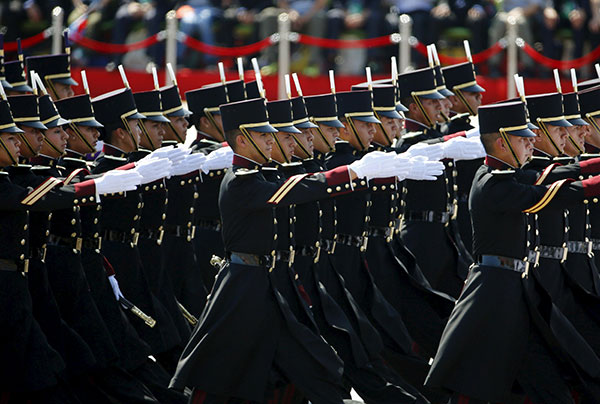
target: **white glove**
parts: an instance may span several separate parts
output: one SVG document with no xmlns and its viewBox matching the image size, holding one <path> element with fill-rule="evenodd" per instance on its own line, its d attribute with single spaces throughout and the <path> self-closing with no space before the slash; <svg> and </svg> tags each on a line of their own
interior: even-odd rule
<svg viewBox="0 0 600 404">
<path fill-rule="evenodd" d="M 184 159 L 186 155 L 190 153 L 189 149 L 182 148 L 170 146 L 166 146 L 155 150 L 147 156 L 139 161 L 149 160 L 155 158 L 165 158 L 170 159 L 171 163 L 176 164 Z"/>
<path fill-rule="evenodd" d="M 469 129 L 466 133 L 465 137 L 467 138 L 476 137 L 480 137 L 480 132 L 479 127 L 474 127 L 476 128 Z"/>
<path fill-rule="evenodd" d="M 398 154 L 394 157 L 395 175 L 400 182 L 407 177 L 406 176 L 409 172 L 411 164 L 411 158 L 404 153 L 402 154 Z"/>
<path fill-rule="evenodd" d="M 202 170 L 205 174 L 212 170 L 218 170 L 231 167 L 233 163 L 233 151 L 230 146 L 226 146 L 218 149 L 210 153 L 207 157 L 205 161 L 202 165 Z"/>
<path fill-rule="evenodd" d="M 439 161 L 432 161 L 428 160 L 423 156 L 418 156 L 410 159 L 410 167 L 405 179 L 418 180 L 436 180 L 436 177 L 442 175 L 444 171 L 444 164 Z"/>
<path fill-rule="evenodd" d="M 347 167 L 354 172 L 358 178 L 365 178 L 369 179 L 374 178 L 385 178 L 395 176 L 399 169 L 396 163 L 395 159 L 398 155 L 394 153 L 388 153 L 379 151 L 375 151 L 367 154 L 359 160 L 355 161 Z"/>
<path fill-rule="evenodd" d="M 207 157 L 201 153 L 187 154 L 184 159 L 180 162 L 172 166 L 170 173 L 171 176 L 177 176 L 186 174 L 191 172 L 200 170 L 204 161 L 205 161 Z"/>
<path fill-rule="evenodd" d="M 110 275 L 108 278 L 114 293 L 116 300 L 119 302 L 120 298 L 124 298 L 124 296 L 120 290 L 118 282 L 115 277 L 115 275 Z"/>
<path fill-rule="evenodd" d="M 485 151 L 479 137 L 474 137 L 467 139 L 463 137 L 456 137 L 440 144 L 442 144 L 444 152 L 444 158 L 448 158 L 456 160 L 470 160 L 483 157 L 485 156 Z"/>
<path fill-rule="evenodd" d="M 112 170 L 107 172 L 99 178 L 94 179 L 97 194 L 105 194 L 121 192 L 135 190 L 137 186 L 141 183 L 142 177 L 141 175 L 133 170 Z"/>
<path fill-rule="evenodd" d="M 168 158 L 156 158 L 148 159 L 144 158 L 136 163 L 136 167 L 129 171 L 134 171 L 139 173 L 143 177 L 141 183 L 144 184 L 150 183 L 164 177 L 169 176 L 171 169 L 172 164 Z"/>
<path fill-rule="evenodd" d="M 427 157 L 427 159 L 436 161 L 441 160 L 444 156 L 444 151 L 441 143 L 431 144 L 421 143 L 417 143 L 409 148 L 404 154 L 408 155 L 410 157 L 423 156 Z"/>
</svg>

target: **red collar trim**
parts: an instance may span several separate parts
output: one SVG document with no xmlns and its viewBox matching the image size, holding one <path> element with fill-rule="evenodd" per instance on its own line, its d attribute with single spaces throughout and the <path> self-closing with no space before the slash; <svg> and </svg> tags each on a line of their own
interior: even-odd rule
<svg viewBox="0 0 600 404">
<path fill-rule="evenodd" d="M 485 159 L 485 164 L 489 167 L 496 170 L 502 170 L 515 169 L 512 167 L 508 164 L 492 156 L 488 155 L 487 155 Z"/>
</svg>

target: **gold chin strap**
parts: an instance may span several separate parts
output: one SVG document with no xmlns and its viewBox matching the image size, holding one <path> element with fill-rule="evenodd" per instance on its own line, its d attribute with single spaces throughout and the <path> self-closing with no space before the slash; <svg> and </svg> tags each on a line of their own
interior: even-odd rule
<svg viewBox="0 0 600 404">
<path fill-rule="evenodd" d="M 276 144 L 280 151 L 285 163 L 290 163 L 290 162 L 283 149 L 282 145 L 281 145 L 277 136 L 277 133 L 274 133 L 272 134 Z M 257 147 L 256 144 L 255 147 Z"/>
<path fill-rule="evenodd" d="M 350 126 L 351 130 L 352 131 L 360 146 L 362 151 L 366 150 L 366 148 L 359 136 L 357 130 L 353 121 L 352 117 L 347 114 L 344 115 L 346 115 L 346 119 Z"/>
<path fill-rule="evenodd" d="M 129 134 L 134 146 L 135 150 L 137 150 L 139 146 L 130 126 L 129 125 L 127 120 L 126 117 L 122 117 L 121 119 L 123 123 L 128 134 Z"/>
<path fill-rule="evenodd" d="M 592 113 L 587 113 L 586 112 L 585 117 L 589 124 L 593 127 L 596 132 L 596 133 L 600 135 L 600 128 L 596 122 L 593 118 L 593 117 L 599 113 L 600 113 L 600 111 Z"/>
<path fill-rule="evenodd" d="M 181 138 L 181 137 L 175 128 L 170 120 L 170 118 L 168 124 L 171 129 L 175 135 L 179 143 L 184 143 L 184 139 Z"/>
<path fill-rule="evenodd" d="M 561 155 L 563 152 L 559 149 L 557 145 L 550 135 L 546 124 L 539 118 L 538 117 L 537 122 L 538 126 L 542 129 L 542 131 L 547 137 L 550 141 L 557 154 L 557 156 Z"/>
<path fill-rule="evenodd" d="M 390 146 L 392 145 L 392 141 L 388 133 L 383 124 L 383 122 L 376 110 L 374 110 L 374 114 L 375 116 L 381 123 L 378 124 L 382 131 L 387 141 L 387 145 L 385 146 Z"/>
<path fill-rule="evenodd" d="M 292 134 L 293 137 L 296 143 L 305 154 L 307 156 L 304 158 L 310 158 L 312 155 L 304 146 L 299 140 L 297 136 L 296 135 L 298 134 Z"/>
<path fill-rule="evenodd" d="M 19 135 L 22 140 L 25 144 L 29 150 L 31 152 L 32 156 L 36 156 L 38 153 L 34 151 L 32 146 L 25 136 L 27 135 L 23 132 L 24 133 L 19 133 Z"/>
<path fill-rule="evenodd" d="M 462 90 L 454 86 L 453 90 L 454 94 L 458 96 L 458 97 L 468 110 L 471 116 L 475 116 L 476 114 L 473 110 L 472 108 L 465 98 Z"/>
<path fill-rule="evenodd" d="M 324 142 L 325 142 L 329 149 L 329 151 L 334 151 L 335 149 L 336 148 L 332 145 L 324 134 L 317 119 L 313 118 L 310 118 L 311 122 L 318 126 L 317 127 L 316 129 L 318 133 Z"/>
<path fill-rule="evenodd" d="M 79 129 L 78 125 L 70 121 L 68 125 L 76 134 L 88 148 L 90 153 L 91 153 L 95 152 L 95 148 L 91 145 Z"/>
<path fill-rule="evenodd" d="M 516 167 L 520 167 L 523 165 L 522 164 L 515 152 L 512 146 L 512 144 L 509 138 L 505 128 L 500 128 L 499 131 L 501 135 L 509 149 L 516 163 Z"/>
<path fill-rule="evenodd" d="M 205 115 L 209 121 L 218 132 L 222 138 L 223 142 L 225 140 L 225 136 L 223 131 L 214 118 L 212 108 L 205 108 L 204 111 Z"/>
<path fill-rule="evenodd" d="M 48 145 L 60 156 L 61 156 L 65 153 L 63 151 L 59 151 L 61 150 L 49 139 L 44 135 L 44 142 Z"/>
<path fill-rule="evenodd" d="M 156 146 L 152 140 L 149 134 L 145 125 L 144 120 L 140 120 L 139 123 L 142 133 L 144 134 L 149 143 L 151 147 L 151 150 L 156 150 Z"/>
<path fill-rule="evenodd" d="M 1 136 L 0 137 L 0 146 L 4 149 L 11 160 L 13 166 L 18 166 L 18 160 L 17 156 L 12 154 L 9 150 Z"/>
<path fill-rule="evenodd" d="M 411 95 L 413 99 L 421 111 L 427 122 L 428 126 L 428 127 L 433 128 L 435 124 L 429 116 L 424 107 L 422 104 L 420 97 L 414 92 Z"/>
<path fill-rule="evenodd" d="M 249 132 L 248 129 L 249 128 L 261 126 L 268 124 L 268 122 L 261 122 L 263 123 L 249 124 L 244 124 L 239 126 L 239 128 L 242 133 L 245 137 L 253 146 L 265 161 L 265 163 L 270 161 L 271 159 L 266 156 L 266 155 L 255 142 Z"/>
<path fill-rule="evenodd" d="M 577 143 L 573 138 L 569 132 L 568 135 L 568 139 L 573 146 L 578 150 L 578 154 L 583 154 L 584 152 L 584 151 Z"/>
</svg>

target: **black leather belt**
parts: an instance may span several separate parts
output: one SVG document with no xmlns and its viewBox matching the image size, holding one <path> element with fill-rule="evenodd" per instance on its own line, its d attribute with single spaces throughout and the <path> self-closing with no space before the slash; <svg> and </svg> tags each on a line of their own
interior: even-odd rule
<svg viewBox="0 0 600 404">
<path fill-rule="evenodd" d="M 162 229 L 141 229 L 139 232 L 139 237 L 142 238 L 154 241 L 159 245 L 161 245 L 163 238 L 164 234 L 164 230 Z"/>
<path fill-rule="evenodd" d="M 29 259 L 26 259 L 21 262 L 10 259 L 0 259 L 0 271 L 8 271 L 13 272 L 20 271 L 24 273 L 28 272 L 29 263 Z"/>
<path fill-rule="evenodd" d="M 438 223 L 447 224 L 451 217 L 450 213 L 446 212 L 428 211 L 409 211 L 404 214 L 404 219 L 407 221 L 418 221 L 434 223 Z"/>
<path fill-rule="evenodd" d="M 317 242 L 316 245 L 311 245 L 296 247 L 295 252 L 296 255 L 301 256 L 311 257 L 314 263 L 317 263 L 319 261 L 321 252 L 321 242 Z"/>
<path fill-rule="evenodd" d="M 188 227 L 184 225 L 165 225 L 164 228 L 166 234 L 187 239 L 187 241 L 191 241 L 195 236 L 195 226 Z"/>
<path fill-rule="evenodd" d="M 342 234 L 338 234 L 336 240 L 337 244 L 347 245 L 347 246 L 359 248 L 362 252 L 366 251 L 368 243 L 368 237 L 362 236 Z"/>
<path fill-rule="evenodd" d="M 590 242 L 580 241 L 568 241 L 567 243 L 568 251 L 569 253 L 573 253 L 590 255 L 592 254 L 593 244 L 590 240 Z"/>
<path fill-rule="evenodd" d="M 86 249 L 96 250 L 100 250 L 102 245 L 102 237 L 83 237 L 83 248 Z"/>
<path fill-rule="evenodd" d="M 36 259 L 40 261 L 45 261 L 46 255 L 46 248 L 44 247 L 41 247 L 37 248 L 32 248 L 31 251 L 31 259 Z"/>
<path fill-rule="evenodd" d="M 134 233 L 122 231 L 114 230 L 110 230 L 106 229 L 108 230 L 104 230 L 103 236 L 103 240 L 113 241 L 123 243 L 130 243 L 134 246 L 137 245 L 139 234 L 138 232 L 134 232 Z"/>
<path fill-rule="evenodd" d="M 569 251 L 567 247 L 545 246 L 544 245 L 537 247 L 541 258 L 559 260 L 563 263 L 566 259 Z"/>
<path fill-rule="evenodd" d="M 50 234 L 48 237 L 48 245 L 62 246 L 74 249 L 78 252 L 80 252 L 83 246 L 83 238 L 79 237 L 66 237 Z"/>
<path fill-rule="evenodd" d="M 326 239 L 320 241 L 320 247 L 322 252 L 325 252 L 329 254 L 333 254 L 335 251 L 336 241 L 328 239 Z"/>
<path fill-rule="evenodd" d="M 368 231 L 368 236 L 371 237 L 381 237 L 386 239 L 389 243 L 392 239 L 394 234 L 394 228 L 390 227 L 381 227 L 369 226 Z"/>
<path fill-rule="evenodd" d="M 221 221 L 218 219 L 200 219 L 196 221 L 196 225 L 201 228 L 216 231 L 221 231 L 222 226 L 221 225 Z"/>
<path fill-rule="evenodd" d="M 478 262 L 482 265 L 497 267 L 510 270 L 521 273 L 525 272 L 529 269 L 530 262 L 528 261 L 506 257 L 493 255 L 481 255 Z"/>
<path fill-rule="evenodd" d="M 592 250 L 596 251 L 600 250 L 600 239 L 591 239 L 592 245 Z"/>
<path fill-rule="evenodd" d="M 229 262 L 253 266 L 268 267 L 270 272 L 273 270 L 277 261 L 287 262 L 292 265 L 295 253 L 294 250 L 289 251 L 282 250 L 278 251 L 273 251 L 271 255 L 260 255 L 237 252 L 231 252 L 229 255 Z"/>
</svg>

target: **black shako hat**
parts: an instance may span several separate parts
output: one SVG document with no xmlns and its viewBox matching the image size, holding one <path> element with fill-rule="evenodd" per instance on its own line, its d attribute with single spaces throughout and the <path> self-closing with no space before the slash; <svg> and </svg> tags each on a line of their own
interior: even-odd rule
<svg viewBox="0 0 600 404">
<path fill-rule="evenodd" d="M 59 113 L 56 108 L 54 103 L 51 98 L 49 94 L 45 94 L 38 98 L 40 120 L 45 126 L 49 128 L 53 128 L 65 125 L 69 123 L 70 121 L 63 118 Z"/>
<path fill-rule="evenodd" d="M 94 112 L 89 94 L 83 94 L 58 100 L 54 103 L 61 116 L 69 120 L 73 123 L 79 125 L 100 128 L 104 126 L 95 119 Z"/>
<path fill-rule="evenodd" d="M 542 123 L 548 125 L 567 127 L 573 126 L 565 119 L 564 115 L 562 95 L 559 93 L 549 93 L 527 96 L 526 98 L 529 115 L 531 121 L 538 126 Z"/>
<path fill-rule="evenodd" d="M 372 107 L 372 93 L 368 90 L 364 91 L 349 91 L 336 93 L 337 110 L 338 116 L 341 119 L 351 118 L 357 120 L 373 123 L 381 123 L 374 115 Z"/>
<path fill-rule="evenodd" d="M 402 119 L 402 116 L 396 111 L 396 88 L 392 85 L 379 84 L 372 86 L 373 102 L 373 111 L 379 116 L 383 116 L 394 119 Z M 368 83 L 362 83 L 357 85 L 353 85 L 351 89 L 353 91 L 368 89 Z"/>
<path fill-rule="evenodd" d="M 143 119 L 146 117 L 139 113 L 136 106 L 132 92 L 129 88 L 123 88 L 103 94 L 91 100 L 96 119 L 103 125 L 107 127 L 112 127 L 123 124 L 129 119 Z"/>
<path fill-rule="evenodd" d="M 398 84 L 396 84 L 395 87 L 396 109 L 397 112 L 407 112 L 408 110 L 400 101 L 400 93 Z M 373 85 L 394 85 L 393 80 L 390 78 L 386 79 L 383 79 L 373 80 Z M 360 83 L 359 85 L 368 84 L 366 83 Z"/>
<path fill-rule="evenodd" d="M 226 92 L 227 100 L 222 103 L 241 101 L 246 99 L 245 85 L 242 80 L 232 80 L 226 82 L 224 87 L 222 83 L 214 83 L 202 86 L 202 88 L 210 88 L 221 87 Z M 189 100 L 188 102 L 188 108 L 189 106 Z"/>
<path fill-rule="evenodd" d="M 11 91 L 14 91 L 26 93 L 28 92 L 30 93 L 34 91 L 27 83 L 26 77 L 24 71 L 23 62 L 19 60 L 15 60 L 13 61 L 7 62 L 4 64 L 6 81 L 12 86 Z"/>
<path fill-rule="evenodd" d="M 232 130 L 242 129 L 266 133 L 275 133 L 278 131 L 271 126 L 268 120 L 267 111 L 264 99 L 259 98 L 247 100 L 224 104 L 219 107 L 221 112 L 224 132 Z"/>
<path fill-rule="evenodd" d="M 247 82 L 245 85 L 246 95 L 247 99 L 261 98 L 261 96 L 258 87 L 258 83 L 255 79 L 254 81 Z"/>
<path fill-rule="evenodd" d="M 10 108 L 9 104 L 6 100 L 0 99 L 0 133 L 23 133 L 23 130 L 17 127 L 13 119 Z"/>
<path fill-rule="evenodd" d="M 292 104 L 290 100 L 283 100 L 271 101 L 266 104 L 268 115 L 270 125 L 281 132 L 298 134 L 302 132 L 295 127 L 293 123 Z"/>
<path fill-rule="evenodd" d="M 434 71 L 432 68 L 424 68 L 401 74 L 398 77 L 398 83 L 400 91 L 400 95 L 401 99 L 418 96 L 422 98 L 439 99 L 446 98 L 436 90 L 436 85 Z"/>
<path fill-rule="evenodd" d="M 582 117 L 586 118 L 590 118 L 595 116 L 600 115 L 600 86 L 596 86 L 587 89 L 578 91 L 579 104 Z"/>
<path fill-rule="evenodd" d="M 573 92 L 569 93 L 563 94 L 563 106 L 565 118 L 573 125 L 577 125 L 586 126 L 590 124 L 582 119 L 579 106 L 579 102 L 577 94 Z"/>
<path fill-rule="evenodd" d="M 62 54 L 35 56 L 26 57 L 26 64 L 28 75 L 33 69 L 46 83 L 52 85 L 51 81 L 55 81 L 67 85 L 79 85 L 71 76 L 70 65 L 70 56 L 66 53 Z M 29 77 L 29 81 L 31 81 L 31 77 Z"/>
<path fill-rule="evenodd" d="M 485 92 L 484 88 L 477 84 L 476 77 L 473 64 L 470 62 L 465 62 L 441 68 L 446 87 L 450 90 L 454 92 L 458 90 L 465 92 Z"/>
<path fill-rule="evenodd" d="M 181 99 L 177 85 L 171 85 L 160 88 L 160 93 L 163 111 L 162 111 L 165 116 L 170 117 L 185 117 L 191 114 L 183 105 Z"/>
<path fill-rule="evenodd" d="M 309 121 L 308 117 L 308 113 L 305 104 L 303 96 L 299 96 L 291 99 L 293 122 L 294 126 L 298 128 L 304 129 L 311 128 L 316 128 L 318 126 Z"/>
<path fill-rule="evenodd" d="M 171 122 L 163 115 L 161 101 L 161 93 L 157 90 L 152 90 L 150 91 L 138 92 L 133 94 L 135 104 L 139 112 L 145 116 L 145 119 L 157 122 Z"/>
<path fill-rule="evenodd" d="M 228 103 L 227 94 L 225 87 L 219 84 L 220 85 L 214 85 L 204 86 L 204 87 L 186 92 L 185 95 L 187 101 L 188 107 L 192 114 L 192 122 L 205 115 L 207 110 L 213 114 L 220 114 L 219 105 Z"/>
<path fill-rule="evenodd" d="M 324 95 L 306 96 L 304 97 L 305 105 L 309 116 L 314 122 L 337 128 L 341 128 L 345 126 L 338 120 L 336 98 L 334 94 L 322 94 Z"/>
<path fill-rule="evenodd" d="M 441 68 L 441 66 L 437 65 L 433 67 L 434 71 L 436 84 L 436 90 L 446 98 L 450 96 L 455 95 L 452 92 L 447 89 L 443 74 Z"/>
<path fill-rule="evenodd" d="M 25 94 L 23 95 L 16 95 L 7 97 L 10 106 L 14 121 L 17 125 L 21 125 L 43 130 L 49 129 L 41 122 L 39 114 L 38 97 L 33 94 Z"/>
<path fill-rule="evenodd" d="M 484 134 L 500 132 L 501 129 L 508 134 L 516 136 L 527 137 L 536 137 L 536 134 L 529 129 L 527 122 L 527 117 L 525 104 L 519 100 L 515 102 L 508 102 L 497 104 L 493 104 L 479 107 L 478 114 L 480 133 Z"/>
<path fill-rule="evenodd" d="M 5 77 L 4 58 L 4 34 L 0 32 L 0 82 L 3 88 L 9 90 L 13 87 L 6 81 Z"/>
</svg>

